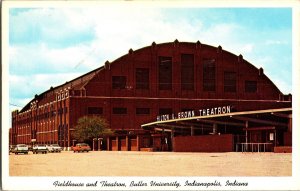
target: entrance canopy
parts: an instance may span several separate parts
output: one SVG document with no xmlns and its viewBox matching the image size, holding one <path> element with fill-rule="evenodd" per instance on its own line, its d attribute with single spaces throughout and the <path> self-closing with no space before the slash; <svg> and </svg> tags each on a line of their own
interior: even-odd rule
<svg viewBox="0 0 300 191">
<path fill-rule="evenodd" d="M 142 128 L 146 130 L 162 131 L 166 132 L 171 131 L 177 132 L 181 134 L 189 134 L 194 135 L 194 132 L 198 132 L 195 134 L 208 134 L 225 133 L 234 131 L 261 130 L 270 130 L 274 129 L 292 132 L 292 108 L 281 108 L 279 109 L 275 109 L 259 110 L 249 111 L 233 112 L 213 115 L 197 116 L 159 121 L 157 121 L 141 125 Z"/>
</svg>

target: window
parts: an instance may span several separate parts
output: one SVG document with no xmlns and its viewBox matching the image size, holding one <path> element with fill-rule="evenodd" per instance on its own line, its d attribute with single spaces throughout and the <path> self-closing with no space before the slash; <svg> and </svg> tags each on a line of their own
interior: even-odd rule
<svg viewBox="0 0 300 191">
<path fill-rule="evenodd" d="M 249 93 L 253 93 L 257 92 L 257 81 L 245 81 L 245 92 Z"/>
<path fill-rule="evenodd" d="M 88 115 L 99 115 L 103 114 L 103 108 L 99 107 L 88 107 Z"/>
<path fill-rule="evenodd" d="M 136 89 L 149 89 L 149 69 L 145 68 L 136 68 Z"/>
<path fill-rule="evenodd" d="M 113 108 L 113 114 L 127 114 L 127 108 Z"/>
<path fill-rule="evenodd" d="M 172 58 L 170 57 L 159 57 L 159 67 L 158 65 L 159 71 L 159 90 L 172 90 Z"/>
<path fill-rule="evenodd" d="M 224 92 L 236 92 L 236 72 L 224 72 Z"/>
<path fill-rule="evenodd" d="M 126 77 L 124 76 L 112 76 L 112 88 L 115 89 L 125 89 L 126 85 Z"/>
<path fill-rule="evenodd" d="M 204 59 L 203 62 L 203 90 L 206 91 L 215 91 L 215 76 L 216 72 L 215 65 L 215 59 Z"/>
<path fill-rule="evenodd" d="M 74 95 L 76 96 L 80 96 L 81 95 L 81 91 L 79 90 L 74 90 Z"/>
<path fill-rule="evenodd" d="M 139 115 L 146 115 L 150 114 L 150 108 L 136 108 L 136 114 Z"/>
<path fill-rule="evenodd" d="M 194 90 L 194 55 L 192 54 L 181 54 L 181 89 L 184 90 Z"/>
<path fill-rule="evenodd" d="M 160 108 L 159 111 L 159 115 L 173 114 L 172 113 L 172 108 Z"/>
</svg>

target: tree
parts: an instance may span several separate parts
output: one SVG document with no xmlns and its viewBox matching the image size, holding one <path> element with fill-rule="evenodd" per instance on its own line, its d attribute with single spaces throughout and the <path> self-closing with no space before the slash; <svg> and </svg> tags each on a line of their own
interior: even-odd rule
<svg viewBox="0 0 300 191">
<path fill-rule="evenodd" d="M 79 118 L 73 134 L 74 138 L 81 142 L 88 141 L 92 140 L 93 138 L 97 138 L 103 135 L 109 135 L 113 133 L 108 127 L 108 125 L 105 119 L 101 117 L 97 116 L 85 116 L 80 118 Z"/>
</svg>

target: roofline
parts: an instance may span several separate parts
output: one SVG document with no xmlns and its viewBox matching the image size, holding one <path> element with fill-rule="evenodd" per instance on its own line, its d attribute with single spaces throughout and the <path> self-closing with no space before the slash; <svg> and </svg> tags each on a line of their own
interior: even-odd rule
<svg viewBox="0 0 300 191">
<path fill-rule="evenodd" d="M 54 91 L 63 86 L 71 83 L 77 80 L 94 72 L 97 72 L 99 69 L 99 71 L 104 68 L 104 66 L 100 66 L 102 67 L 99 67 L 89 72 L 79 76 L 75 78 L 70 81 L 63 84 L 59 85 L 55 87 L 50 86 L 53 87 L 39 94 L 36 94 L 38 97 L 51 91 Z M 24 110 L 27 106 L 28 107 L 29 104 L 36 99 L 35 97 L 27 103 L 20 111 L 20 112 L 24 112 Z"/>
<path fill-rule="evenodd" d="M 260 110 L 246 111 L 229 113 L 213 115 L 200 116 L 196 116 L 187 118 L 174 119 L 162 121 L 157 121 L 141 125 L 142 128 L 145 127 L 149 126 L 162 124 L 174 122 L 185 121 L 189 120 L 202 119 L 213 118 L 230 116 L 243 115 L 255 114 L 268 113 L 272 113 L 288 111 L 292 111 L 292 108 L 282 108 L 278 109 L 274 109 Z"/>
<path fill-rule="evenodd" d="M 184 44 L 182 43 L 191 44 L 196 44 L 200 43 L 201 46 L 206 46 L 212 48 L 217 49 L 220 47 L 222 48 L 222 51 L 224 51 L 234 56 L 238 57 L 239 56 L 235 54 L 226 50 L 223 50 L 222 46 L 217 47 L 207 44 L 203 44 L 199 41 L 195 42 L 187 42 L 185 41 L 181 42 L 176 39 L 175 41 L 171 42 L 165 42 L 157 44 L 153 41 L 153 42 L 151 45 L 140 48 L 133 51 L 132 51 L 133 53 L 145 49 L 150 48 L 153 46 L 158 46 L 175 43 Z M 51 91 L 54 91 L 59 88 L 63 86 L 71 83 L 83 77 L 99 70 L 99 71 L 105 67 L 103 66 L 102 66 L 95 69 L 76 78 L 70 81 L 65 83 L 49 89 L 39 94 L 35 94 L 39 96 L 38 97 Z M 125 57 L 129 54 L 130 54 L 130 50 L 129 53 L 125 54 L 121 56 L 109 63 L 110 64 L 112 64 Z M 31 102 L 35 100 L 37 98 L 35 97 L 25 105 L 20 111 L 20 112 L 24 112 L 25 108 L 27 108 Z M 268 76 L 264 75 L 276 88 L 282 95 L 284 95 L 280 90 Z M 243 59 L 245 62 L 258 70 L 258 68 L 249 62 L 247 60 Z M 128 49 L 131 50 L 133 49 Z"/>
</svg>

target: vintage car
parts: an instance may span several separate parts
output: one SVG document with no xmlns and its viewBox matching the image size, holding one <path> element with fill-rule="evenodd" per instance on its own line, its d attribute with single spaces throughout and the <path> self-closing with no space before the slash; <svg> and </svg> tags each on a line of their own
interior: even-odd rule
<svg viewBox="0 0 300 191">
<path fill-rule="evenodd" d="M 25 144 L 20 144 L 16 145 L 12 150 L 12 153 L 15 153 L 16 155 L 20 153 L 28 154 L 28 146 Z"/>
<path fill-rule="evenodd" d="M 62 151 L 62 147 L 61 147 L 57 144 L 50 144 L 52 145 L 47 145 L 48 152 L 61 152 Z"/>
<path fill-rule="evenodd" d="M 47 154 L 48 150 L 46 146 L 47 145 L 42 144 L 38 144 L 33 146 L 33 151 L 32 149 L 33 154 L 39 154 L 37 153 Z"/>
<path fill-rule="evenodd" d="M 86 152 L 84 151 L 89 152 L 91 150 L 90 146 L 88 144 L 84 143 L 77 143 L 76 146 L 73 146 L 72 149 L 74 153 L 77 152 Z"/>
</svg>

